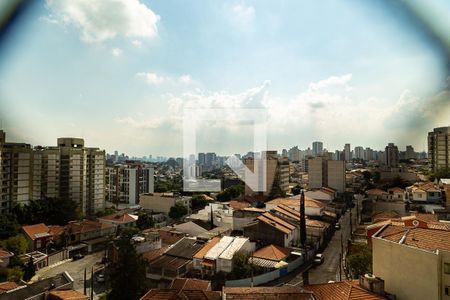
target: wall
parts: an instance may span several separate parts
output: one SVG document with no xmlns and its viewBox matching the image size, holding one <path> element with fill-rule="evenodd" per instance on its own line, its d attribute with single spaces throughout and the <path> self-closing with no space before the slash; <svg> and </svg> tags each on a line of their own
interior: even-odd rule
<svg viewBox="0 0 450 300">
<path fill-rule="evenodd" d="M 160 194 L 156 194 L 150 195 L 152 194 L 144 194 L 140 195 L 140 198 L 139 203 L 142 208 L 145 209 L 151 210 L 155 212 L 159 212 L 167 214 L 169 213 L 171 207 L 174 206 L 175 202 L 175 198 L 173 197 L 164 197 Z"/>
<path fill-rule="evenodd" d="M 382 278 L 385 282 L 385 291 L 392 294 L 396 295 L 397 300 L 410 300 L 439 299 L 439 260 L 438 255 L 434 253 L 373 237 L 372 240 L 373 262 L 373 272 L 375 276 Z"/>
</svg>

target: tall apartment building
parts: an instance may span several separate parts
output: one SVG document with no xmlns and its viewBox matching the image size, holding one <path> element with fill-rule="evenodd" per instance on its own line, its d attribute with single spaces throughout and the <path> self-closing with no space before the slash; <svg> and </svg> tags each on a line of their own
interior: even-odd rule
<svg viewBox="0 0 450 300">
<path fill-rule="evenodd" d="M 330 187 L 337 190 L 339 193 L 343 193 L 345 190 L 345 162 L 340 160 L 330 160 L 326 157 L 316 157 L 308 159 L 308 179 L 309 183 L 308 185 L 310 189 L 314 189 L 324 187 Z"/>
<path fill-rule="evenodd" d="M 121 164 L 107 169 L 107 177 L 108 181 L 107 185 L 108 195 L 108 201 L 115 203 L 127 203 L 131 205 L 139 204 L 139 197 L 141 194 L 154 192 L 154 168 L 138 163 L 130 163 L 128 164 Z"/>
<path fill-rule="evenodd" d="M 246 183 L 245 188 L 245 194 L 248 195 L 261 194 L 265 196 L 271 195 L 270 194 L 278 171 L 280 189 L 281 188 L 284 192 L 288 192 L 289 186 L 289 162 L 284 160 L 279 162 L 277 156 L 277 151 L 267 151 L 262 153 L 262 156 L 265 157 L 266 168 L 265 177 L 266 180 L 265 185 L 262 181 L 264 176 L 258 176 L 253 179 L 259 181 L 258 183 L 254 182 L 251 182 L 251 185 L 256 185 L 262 187 L 265 191 L 263 192 L 253 191 Z M 265 161 L 259 160 L 256 161 L 260 163 L 255 165 L 255 161 L 253 158 L 249 158 L 244 161 L 245 166 L 252 172 L 258 172 L 258 170 L 262 170 L 262 163 Z M 246 177 L 246 182 L 251 179 Z"/>
<path fill-rule="evenodd" d="M 348 144 L 345 144 L 344 149 L 344 160 L 346 161 L 350 161 L 352 159 L 351 154 L 350 144 L 346 143 Z"/>
<path fill-rule="evenodd" d="M 398 147 L 393 144 L 395 143 L 390 143 L 386 146 L 385 150 L 385 154 L 384 158 L 385 164 L 387 167 L 394 168 L 398 167 L 399 161 L 399 154 Z"/>
<path fill-rule="evenodd" d="M 417 157 L 416 153 L 412 145 L 407 145 L 406 147 L 405 158 L 408 159 L 416 159 Z"/>
<path fill-rule="evenodd" d="M 77 203 L 84 214 L 91 215 L 104 208 L 105 196 L 105 151 L 97 148 L 84 148 L 84 140 L 75 138 L 58 138 L 58 146 L 44 147 L 39 146 L 32 148 L 30 144 L 18 143 L 5 143 L 5 132 L 0 131 L 1 140 L 0 151 L 1 170 L 0 174 L 1 184 L 1 212 L 8 212 L 15 204 L 26 204 L 31 200 L 50 198 L 60 198 L 69 199 Z"/>
<path fill-rule="evenodd" d="M 357 159 L 365 159 L 365 152 L 363 147 L 359 146 L 357 146 L 356 148 L 355 146 L 354 153 L 354 158 Z"/>
<path fill-rule="evenodd" d="M 364 152 L 364 159 L 367 161 L 374 160 L 374 152 L 371 148 L 367 147 Z"/>
<path fill-rule="evenodd" d="M 311 153 L 315 156 L 321 155 L 323 151 L 323 143 L 319 141 L 317 141 L 312 143 L 312 149 L 313 153 Z"/>
<path fill-rule="evenodd" d="M 428 133 L 428 155 L 429 161 L 431 166 L 434 171 L 442 169 L 446 169 L 450 168 L 450 126 L 446 127 L 433 128 L 433 131 Z"/>
</svg>

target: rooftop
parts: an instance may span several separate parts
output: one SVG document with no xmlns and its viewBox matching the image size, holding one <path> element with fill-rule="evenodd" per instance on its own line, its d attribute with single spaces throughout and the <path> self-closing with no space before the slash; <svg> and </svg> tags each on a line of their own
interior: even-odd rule
<svg viewBox="0 0 450 300">
<path fill-rule="evenodd" d="M 295 230 L 296 227 L 293 225 L 272 214 L 272 213 L 267 212 L 262 215 L 257 217 L 257 220 L 261 221 L 273 227 L 282 232 L 287 234 L 290 233 Z"/>
<path fill-rule="evenodd" d="M 138 218 L 138 216 L 126 213 L 119 213 L 121 212 L 105 216 L 98 218 L 99 220 L 112 221 L 116 223 L 123 223 L 123 224 L 135 222 Z"/>
<path fill-rule="evenodd" d="M 210 249 L 216 245 L 220 240 L 220 237 L 214 237 L 203 246 L 193 257 L 193 258 L 202 259 Z"/>
<path fill-rule="evenodd" d="M 277 261 L 283 260 L 285 258 L 290 254 L 290 250 L 282 247 L 271 244 L 265 247 L 259 249 L 253 253 L 252 257 L 253 257 Z"/>
<path fill-rule="evenodd" d="M 419 228 L 417 227 L 410 228 L 388 224 L 374 235 L 374 238 L 378 238 L 409 246 L 434 252 L 438 250 L 443 250 L 450 251 L 450 231 L 446 231 L 434 229 Z"/>
<path fill-rule="evenodd" d="M 175 278 L 172 282 L 169 287 L 171 289 L 175 289 L 180 290 L 178 289 L 195 290 L 202 290 L 206 291 L 206 290 L 210 289 L 210 281 L 197 279 L 189 278 Z"/>
<path fill-rule="evenodd" d="M 8 281 L 6 282 L 1 282 L 0 285 L 0 294 L 4 293 L 10 290 L 12 290 L 20 286 L 16 283 L 14 282 L 10 282 Z"/>
<path fill-rule="evenodd" d="M 221 298 L 220 292 L 212 291 L 190 290 L 185 289 L 181 290 L 173 289 L 152 289 L 145 294 L 140 300 L 179 300 L 177 299 L 184 300 L 220 300 Z"/>
<path fill-rule="evenodd" d="M 219 242 L 210 249 L 204 256 L 204 258 L 211 260 L 216 260 L 225 249 L 233 242 L 234 238 L 235 237 L 225 236 L 221 238 Z"/>
<path fill-rule="evenodd" d="M 248 243 L 249 239 L 248 238 L 240 237 L 236 237 L 230 245 L 220 254 L 219 258 L 222 259 L 232 259 L 234 254 L 242 248 L 247 241 Z"/>
<path fill-rule="evenodd" d="M 304 286 L 304 288 L 313 292 L 316 300 L 381 300 L 386 298 L 376 295 L 360 287 L 357 281 L 340 281 L 342 282 L 326 283 L 320 284 L 316 284 Z"/>
<path fill-rule="evenodd" d="M 192 259 L 195 253 L 199 251 L 203 246 L 204 245 L 203 243 L 199 243 L 196 239 L 192 238 L 189 238 L 185 237 L 169 248 L 166 252 L 167 256 L 168 255 L 189 259 Z"/>
<path fill-rule="evenodd" d="M 54 290 L 49 293 L 49 299 L 60 300 L 87 300 L 90 298 L 89 297 L 80 292 L 79 292 L 72 290 Z"/>
<path fill-rule="evenodd" d="M 43 223 L 39 223 L 39 224 L 30 225 L 22 226 L 23 230 L 30 239 L 35 240 L 36 238 L 40 238 L 48 236 L 51 236 L 49 232 L 49 227 Z"/>
<path fill-rule="evenodd" d="M 225 295 L 225 299 L 282 299 L 305 300 L 313 300 L 314 298 L 311 292 L 303 289 L 299 287 L 287 286 L 281 286 L 279 287 L 223 287 L 223 292 Z"/>
</svg>

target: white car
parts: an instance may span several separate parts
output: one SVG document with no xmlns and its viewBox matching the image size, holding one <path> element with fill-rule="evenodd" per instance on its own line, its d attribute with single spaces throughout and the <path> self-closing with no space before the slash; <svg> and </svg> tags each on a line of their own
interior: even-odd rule
<svg viewBox="0 0 450 300">
<path fill-rule="evenodd" d="M 314 259 L 313 262 L 314 264 L 319 265 L 322 263 L 323 263 L 324 259 L 324 257 L 322 253 L 317 253 L 319 254 L 316 254 Z"/>
<path fill-rule="evenodd" d="M 105 278 L 104 274 L 98 274 L 96 277 L 96 281 L 99 283 L 101 283 L 105 282 Z"/>
</svg>

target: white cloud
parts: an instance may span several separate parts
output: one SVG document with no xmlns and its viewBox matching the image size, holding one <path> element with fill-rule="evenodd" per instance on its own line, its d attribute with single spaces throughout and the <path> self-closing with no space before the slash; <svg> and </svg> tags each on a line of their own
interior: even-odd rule
<svg viewBox="0 0 450 300">
<path fill-rule="evenodd" d="M 160 17 L 144 4 L 137 0 L 116 0 L 112 1 L 96 0 L 46 0 L 47 6 L 64 24 L 72 24 L 79 28 L 81 32 L 81 39 L 86 42 L 100 42 L 117 37 L 140 38 L 152 38 L 157 36 L 157 24 Z"/>
<path fill-rule="evenodd" d="M 155 85 L 159 85 L 167 81 L 167 78 L 163 76 L 161 76 L 155 73 L 151 73 L 142 72 L 135 74 L 139 77 L 143 78 L 148 84 Z"/>
<path fill-rule="evenodd" d="M 197 83 L 189 74 L 185 74 L 178 77 L 173 77 L 161 75 L 158 74 L 153 72 L 140 72 L 135 75 L 143 79 L 149 84 L 154 85 L 169 84 L 173 86 L 180 85 L 188 86 Z"/>
<path fill-rule="evenodd" d="M 350 82 L 352 78 L 352 74 L 344 74 L 346 75 L 328 77 L 327 79 L 321 80 L 315 83 L 310 83 L 309 88 L 309 89 L 314 91 L 317 90 L 324 89 L 333 86 L 347 86 L 349 82 Z"/>
<path fill-rule="evenodd" d="M 116 57 L 121 56 L 123 52 L 120 48 L 113 48 L 111 51 L 112 55 Z"/>
<path fill-rule="evenodd" d="M 139 40 L 133 40 L 132 42 L 133 46 L 138 47 L 140 47 L 142 44 L 143 43 Z"/>
<path fill-rule="evenodd" d="M 226 11 L 227 9 L 227 14 L 230 21 L 236 28 L 243 31 L 247 31 L 252 24 L 255 18 L 255 11 L 254 6 L 248 5 L 243 1 L 231 6 L 227 6 Z"/>
<path fill-rule="evenodd" d="M 160 118 L 153 118 L 149 120 L 142 120 L 144 121 L 137 120 L 133 117 L 127 116 L 129 117 L 116 118 L 115 121 L 121 124 L 125 124 L 130 126 L 134 128 L 145 129 L 146 129 L 153 128 L 151 129 L 157 128 L 161 125 L 163 120 Z"/>
</svg>

